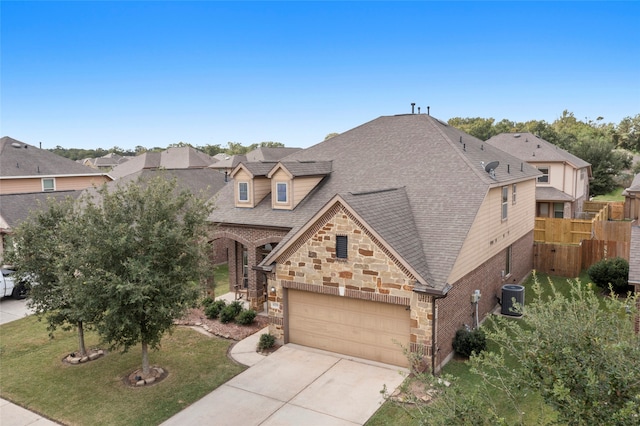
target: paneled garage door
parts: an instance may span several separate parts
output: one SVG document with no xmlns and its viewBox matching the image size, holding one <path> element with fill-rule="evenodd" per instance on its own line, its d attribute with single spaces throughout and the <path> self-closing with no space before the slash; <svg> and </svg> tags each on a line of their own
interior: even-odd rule
<svg viewBox="0 0 640 426">
<path fill-rule="evenodd" d="M 297 344 L 395 365 L 407 366 L 408 362 L 400 345 L 407 346 L 409 341 L 410 327 L 410 312 L 403 306 L 321 294 L 295 290 L 288 290 L 289 342 Z"/>
</svg>

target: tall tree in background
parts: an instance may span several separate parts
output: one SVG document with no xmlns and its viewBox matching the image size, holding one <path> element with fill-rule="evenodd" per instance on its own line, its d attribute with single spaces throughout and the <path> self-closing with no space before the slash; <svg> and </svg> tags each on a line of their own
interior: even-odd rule
<svg viewBox="0 0 640 426">
<path fill-rule="evenodd" d="M 593 179 L 589 184 L 591 195 L 595 196 L 609 193 L 618 186 L 614 178 L 620 171 L 631 167 L 631 156 L 624 152 L 614 151 L 614 147 L 612 143 L 590 139 L 586 139 L 572 145 L 571 152 L 575 155 L 588 162 L 592 165 Z"/>
<path fill-rule="evenodd" d="M 206 219 L 212 208 L 198 196 L 185 191 L 179 191 L 175 180 L 167 180 L 163 175 L 149 180 L 138 180 L 110 191 L 103 185 L 95 200 L 85 200 L 82 213 L 87 216 L 86 263 L 91 266 L 83 278 L 92 285 L 100 285 L 102 289 L 100 296 L 103 312 L 96 326 L 101 336 L 115 348 L 121 348 L 125 351 L 138 343 L 142 344 L 142 375 L 145 379 L 150 372 L 148 350 L 159 346 L 163 334 L 172 328 L 174 320 L 182 316 L 197 300 L 199 284 L 207 272 Z"/>
</svg>

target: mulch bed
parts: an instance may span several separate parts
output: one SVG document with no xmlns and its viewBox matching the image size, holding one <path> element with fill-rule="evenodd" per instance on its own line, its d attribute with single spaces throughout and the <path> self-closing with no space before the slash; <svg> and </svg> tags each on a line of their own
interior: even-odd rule
<svg viewBox="0 0 640 426">
<path fill-rule="evenodd" d="M 207 318 L 202 308 L 195 308 L 190 310 L 188 314 L 182 319 L 175 321 L 177 325 L 202 327 L 206 331 L 219 337 L 239 341 L 261 330 L 269 324 L 268 317 L 261 315 L 257 316 L 252 324 L 248 325 L 241 325 L 234 323 L 230 323 L 224 324 L 217 320 L 212 320 Z"/>
</svg>

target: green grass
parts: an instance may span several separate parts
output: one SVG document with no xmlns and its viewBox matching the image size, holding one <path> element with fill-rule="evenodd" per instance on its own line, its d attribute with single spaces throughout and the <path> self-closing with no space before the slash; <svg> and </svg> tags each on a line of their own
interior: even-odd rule
<svg viewBox="0 0 640 426">
<path fill-rule="evenodd" d="M 229 292 L 229 285 L 228 264 L 224 264 L 214 267 L 214 280 L 215 286 L 213 290 L 216 297 L 225 294 Z"/>
<path fill-rule="evenodd" d="M 411 416 L 418 414 L 417 410 L 401 406 L 388 400 L 381 407 L 369 420 L 365 425 L 370 426 L 399 425 L 414 425 L 419 422 Z M 546 406 L 539 395 L 530 394 L 519 408 L 527 414 L 524 418 L 525 424 L 533 425 L 552 421 L 555 417 L 553 410 Z M 470 367 L 466 360 L 454 358 L 443 368 L 442 373 L 451 375 L 458 378 L 458 384 L 464 391 L 471 392 L 480 385 L 482 381 L 480 377 L 470 372 Z M 570 288 L 567 278 L 538 274 L 538 280 L 545 295 L 551 294 L 548 278 L 550 278 L 557 290 L 565 296 L 569 296 Z M 515 424 L 519 419 L 512 406 L 508 404 L 506 398 L 494 398 L 497 402 L 497 408 L 500 414 L 507 420 L 507 424 Z M 532 290 L 533 278 L 532 276 L 524 283 L 525 289 L 525 306 L 533 301 L 536 296 Z M 507 356 L 506 363 L 506 368 L 513 369 L 519 368 L 517 359 Z M 579 278 L 583 284 L 591 281 L 588 276 L 584 270 Z M 496 343 L 488 342 L 488 351 L 494 351 L 498 349 Z M 520 321 L 515 318 L 511 321 Z"/>
<path fill-rule="evenodd" d="M 97 360 L 75 366 L 64 364 L 62 358 L 77 348 L 76 332 L 55 331 L 54 339 L 50 339 L 44 323 L 32 316 L 0 326 L 0 359 L 1 397 L 56 421 L 70 425 L 106 424 L 113 425 L 156 425 L 162 422 L 241 372 L 244 368 L 228 359 L 226 355 L 230 342 L 222 339 L 208 337 L 188 328 L 177 328 L 174 333 L 164 337 L 160 351 L 150 351 L 150 363 L 168 370 L 168 376 L 157 384 L 141 388 L 131 388 L 124 384 L 123 378 L 141 366 L 141 347 L 132 348 L 128 353 L 112 352 Z M 99 338 L 89 331 L 86 336 L 87 347 L 97 347 Z"/>
<path fill-rule="evenodd" d="M 618 188 L 613 191 L 607 194 L 596 196 L 593 199 L 593 201 L 607 201 L 618 202 L 622 201 L 622 203 L 625 199 L 626 198 L 622 195 L 622 191 L 625 189 L 623 188 Z"/>
</svg>

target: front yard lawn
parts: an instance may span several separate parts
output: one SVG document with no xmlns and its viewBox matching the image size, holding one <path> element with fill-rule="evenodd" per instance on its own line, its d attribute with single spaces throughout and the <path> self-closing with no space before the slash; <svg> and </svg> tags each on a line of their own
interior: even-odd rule
<svg viewBox="0 0 640 426">
<path fill-rule="evenodd" d="M 77 334 L 73 331 L 55 331 L 53 340 L 49 338 L 45 323 L 31 316 L 0 326 L 0 357 L 1 397 L 58 422 L 70 425 L 104 424 L 115 425 L 156 425 L 162 422 L 241 372 L 244 368 L 227 358 L 227 350 L 232 341 L 208 337 L 188 328 L 179 328 L 163 338 L 161 351 L 150 351 L 150 362 L 165 369 L 169 375 L 159 383 L 141 388 L 133 388 L 125 385 L 123 378 L 141 366 L 141 352 L 139 346 L 131 349 L 128 353 L 112 352 L 94 361 L 72 366 L 62 362 L 63 357 L 77 348 Z M 87 347 L 95 347 L 98 343 L 97 335 L 85 332 Z"/>
</svg>

